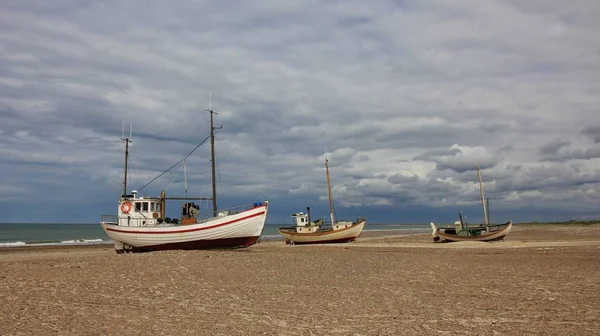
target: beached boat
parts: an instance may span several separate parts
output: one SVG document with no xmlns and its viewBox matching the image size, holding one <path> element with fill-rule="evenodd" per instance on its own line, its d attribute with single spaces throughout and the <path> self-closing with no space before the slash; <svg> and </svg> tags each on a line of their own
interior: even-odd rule
<svg viewBox="0 0 600 336">
<path fill-rule="evenodd" d="M 323 220 L 312 221 L 310 215 L 310 208 L 307 208 L 307 214 L 301 212 L 292 214 L 292 217 L 296 225 L 292 227 L 283 227 L 279 228 L 279 232 L 285 239 L 286 244 L 292 245 L 297 244 L 341 243 L 354 241 L 359 237 L 364 227 L 366 220 L 365 218 L 359 218 L 353 222 L 342 220 L 336 221 L 335 218 L 328 165 L 328 160 L 326 159 L 325 163 L 327 182 L 330 211 L 330 218 L 331 222 L 326 227 Z"/>
<path fill-rule="evenodd" d="M 477 241 L 486 242 L 503 240 L 510 231 L 512 227 L 512 221 L 502 224 L 480 224 L 476 226 L 470 226 L 466 223 L 462 221 L 456 221 L 454 227 L 440 227 L 434 223 L 430 223 L 433 231 L 432 233 L 434 242 L 448 242 L 471 241 Z"/>
<path fill-rule="evenodd" d="M 442 227 L 432 222 L 430 223 L 432 230 L 432 234 L 434 242 L 448 242 L 471 241 L 478 241 L 485 242 L 503 240 L 505 236 L 509 233 L 512 227 L 512 220 L 502 224 L 490 224 L 489 208 L 489 202 L 484 202 L 483 186 L 480 169 L 478 165 L 477 169 L 481 201 L 484 214 L 484 224 L 470 225 L 463 219 L 462 213 L 459 213 L 459 221 L 456 221 L 453 226 Z"/>
<path fill-rule="evenodd" d="M 188 155 L 192 154 L 199 146 L 210 138 L 211 146 L 212 176 L 212 198 L 190 197 L 166 197 L 166 192 L 162 191 L 159 197 L 140 197 L 134 189 L 131 194 L 127 194 L 127 167 L 130 138 L 122 137 L 125 144 L 125 169 L 123 187 L 123 193 L 119 201 L 117 215 L 108 215 L 102 216 L 101 225 L 105 232 L 114 242 L 114 246 L 117 253 L 130 252 L 142 252 L 159 250 L 223 248 L 239 248 L 251 246 L 257 242 L 262 232 L 267 215 L 268 201 L 219 210 L 217 208 L 215 169 L 214 135 L 213 116 L 215 112 L 210 109 L 210 115 L 211 131 L 209 136 Z M 166 200 L 176 200 L 183 201 L 179 218 L 172 218 L 166 217 Z M 202 218 L 199 213 L 200 207 L 194 201 L 212 200 L 212 212 L 207 212 Z"/>
</svg>

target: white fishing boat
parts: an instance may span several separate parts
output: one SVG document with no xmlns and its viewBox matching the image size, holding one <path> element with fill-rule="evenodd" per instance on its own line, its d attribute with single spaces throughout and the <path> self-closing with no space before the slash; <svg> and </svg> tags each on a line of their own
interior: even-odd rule
<svg viewBox="0 0 600 336">
<path fill-rule="evenodd" d="M 127 167 L 130 138 L 122 137 L 125 144 L 125 169 L 122 194 L 118 204 L 117 215 L 108 215 L 102 216 L 101 225 L 105 232 L 114 242 L 114 246 L 117 253 L 130 252 L 143 252 L 159 250 L 225 248 L 241 248 L 250 246 L 257 243 L 262 232 L 267 215 L 268 201 L 254 203 L 227 209 L 217 210 L 215 167 L 214 135 L 213 116 L 215 112 L 210 109 L 210 117 L 211 130 L 210 134 L 190 155 L 203 143 L 210 138 L 211 146 L 212 176 L 212 198 L 190 197 L 166 197 L 166 192 L 162 191 L 159 197 L 141 197 L 135 189 L 127 195 Z M 179 218 L 172 218 L 166 217 L 166 203 L 175 200 L 183 201 Z M 194 202 L 208 200 L 212 201 L 212 211 L 203 216 L 199 213 L 200 207 Z"/>
<path fill-rule="evenodd" d="M 484 215 L 484 223 L 477 225 L 472 225 L 463 220 L 463 216 L 459 212 L 459 221 L 455 221 L 454 226 L 448 226 L 444 227 L 435 223 L 431 222 L 432 234 L 434 242 L 449 242 L 472 241 L 477 241 L 486 242 L 502 240 L 506 237 L 511 230 L 512 226 L 512 221 L 500 224 L 491 224 L 489 213 L 489 199 L 484 203 L 483 185 L 481 175 L 480 167 L 477 165 L 477 170 L 481 202 Z"/>
<path fill-rule="evenodd" d="M 356 240 L 360 235 L 366 222 L 365 218 L 359 218 L 354 222 L 343 220 L 336 221 L 335 217 L 328 165 L 328 160 L 326 159 L 325 163 L 327 182 L 330 211 L 330 224 L 325 222 L 321 219 L 312 222 L 310 215 L 310 208 L 307 208 L 307 213 L 294 213 L 292 217 L 296 225 L 292 227 L 283 227 L 279 228 L 279 232 L 285 239 L 285 243 L 290 245 L 299 244 L 345 243 Z"/>
</svg>

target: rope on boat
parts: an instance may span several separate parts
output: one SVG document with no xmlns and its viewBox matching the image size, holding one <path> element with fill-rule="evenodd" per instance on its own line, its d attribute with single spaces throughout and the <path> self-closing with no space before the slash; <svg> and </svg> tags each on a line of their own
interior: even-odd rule
<svg viewBox="0 0 600 336">
<path fill-rule="evenodd" d="M 133 171 L 133 173 L 135 176 L 140 186 L 142 183 L 139 177 L 140 176 L 137 171 L 135 167 L 132 158 L 131 160 L 132 155 L 130 155 L 129 158 L 129 164 L 130 164 Z M 131 150 L 130 148 L 130 152 L 134 152 Z"/>
<path fill-rule="evenodd" d="M 169 187 L 174 181 L 176 177 L 177 177 L 183 166 L 184 165 L 180 166 L 178 170 L 173 177 L 171 181 L 165 188 L 166 191 Z"/>
<path fill-rule="evenodd" d="M 188 154 L 183 158 L 179 161 L 163 172 L 149 182 L 144 185 L 140 188 L 137 190 L 141 190 L 153 182 L 172 169 L 178 165 L 190 156 L 203 144 L 209 139 L 210 139 L 210 135 L 209 135 Z"/>
<path fill-rule="evenodd" d="M 215 168 L 219 182 L 219 190 L 220 188 L 221 197 L 223 197 L 223 190 L 222 186 L 223 186 L 221 178 L 220 171 L 218 167 L 218 161 L 216 155 L 215 158 Z M 223 146 L 230 156 L 231 156 L 227 150 L 217 138 L 215 137 L 216 140 Z"/>
</svg>

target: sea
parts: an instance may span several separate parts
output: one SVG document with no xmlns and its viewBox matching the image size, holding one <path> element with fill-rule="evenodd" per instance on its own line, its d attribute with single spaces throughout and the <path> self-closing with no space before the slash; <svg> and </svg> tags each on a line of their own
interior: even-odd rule
<svg viewBox="0 0 600 336">
<path fill-rule="evenodd" d="M 0 247 L 36 246 L 59 245 L 80 245 L 111 244 L 112 240 L 107 236 L 102 228 L 99 224 L 89 224 L 37 223 L 0 223 Z M 366 224 L 364 231 L 384 231 L 391 230 L 398 231 L 398 234 L 404 234 L 430 232 L 429 224 Z M 266 224 L 261 236 L 261 240 L 278 240 L 282 239 L 278 232 L 278 228 L 286 225 L 280 224 Z"/>
</svg>

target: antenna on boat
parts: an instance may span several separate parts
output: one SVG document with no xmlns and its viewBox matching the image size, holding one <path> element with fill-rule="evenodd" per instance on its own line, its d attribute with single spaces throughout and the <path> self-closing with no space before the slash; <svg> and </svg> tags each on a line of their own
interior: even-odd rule
<svg viewBox="0 0 600 336">
<path fill-rule="evenodd" d="M 326 173 L 328 190 L 328 194 L 330 209 L 330 216 L 332 228 L 335 224 L 335 219 L 334 215 L 333 202 L 331 190 L 331 186 L 329 172 L 328 164 L 328 160 L 327 157 L 325 161 Z"/>
<path fill-rule="evenodd" d="M 222 125 L 219 127 L 214 127 L 214 114 L 219 114 L 212 110 L 212 92 L 209 91 L 209 110 L 207 110 L 210 114 L 210 122 L 211 130 L 210 134 L 211 150 L 211 155 L 212 177 L 212 194 L 213 212 L 213 216 L 217 216 L 217 206 L 216 185 L 216 163 L 215 159 L 214 138 L 214 130 L 223 128 Z"/>
<path fill-rule="evenodd" d="M 484 223 L 486 226 L 486 231 L 489 231 L 489 220 L 488 214 L 487 207 L 485 203 L 485 199 L 484 197 L 482 181 L 481 172 L 479 165 L 477 165 L 477 170 L 479 185 L 481 201 L 482 206 L 484 214 Z"/>
<path fill-rule="evenodd" d="M 124 198 L 127 193 L 127 181 L 128 167 L 129 145 L 132 141 L 131 139 L 132 129 L 132 122 L 130 125 L 130 134 L 128 138 L 125 137 L 124 126 L 124 122 L 123 120 L 122 127 L 122 136 L 121 140 L 125 143 L 125 153 L 124 172 L 123 187 L 123 191 L 122 198 L 123 196 Z"/>
</svg>

